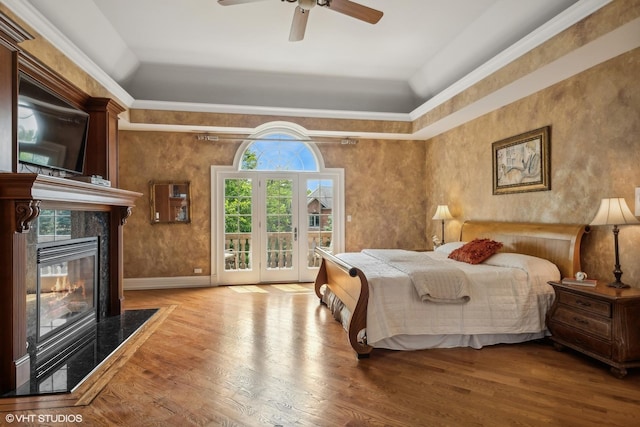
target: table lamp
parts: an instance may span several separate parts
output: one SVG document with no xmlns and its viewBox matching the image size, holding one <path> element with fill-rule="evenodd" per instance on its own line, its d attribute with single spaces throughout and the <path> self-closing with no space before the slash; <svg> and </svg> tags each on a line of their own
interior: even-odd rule
<svg viewBox="0 0 640 427">
<path fill-rule="evenodd" d="M 590 225 L 594 226 L 605 225 L 613 225 L 615 260 L 615 268 L 613 272 L 616 281 L 609 283 L 608 286 L 616 288 L 624 288 L 631 287 L 621 281 L 622 272 L 619 260 L 619 252 L 618 243 L 619 225 L 635 224 L 640 223 L 630 210 L 627 205 L 624 198 L 609 198 L 601 200 L 600 207 Z"/>
<path fill-rule="evenodd" d="M 441 220 L 442 224 L 442 238 L 441 243 L 443 244 L 445 243 L 444 234 L 444 224 L 445 220 L 449 220 L 454 218 L 451 214 L 447 205 L 438 205 L 435 214 L 432 219 L 435 220 Z"/>
</svg>

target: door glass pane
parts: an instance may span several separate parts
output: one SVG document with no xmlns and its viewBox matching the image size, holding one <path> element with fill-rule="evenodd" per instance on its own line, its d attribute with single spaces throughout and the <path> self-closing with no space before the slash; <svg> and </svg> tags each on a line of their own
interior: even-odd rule
<svg viewBox="0 0 640 427">
<path fill-rule="evenodd" d="M 267 269 L 292 269 L 294 239 L 292 201 L 293 193 L 293 181 L 290 179 L 266 179 L 266 255 Z"/>
<path fill-rule="evenodd" d="M 306 202 L 307 210 L 307 219 L 306 223 L 308 240 L 307 245 L 308 249 L 307 253 L 308 267 L 319 267 L 321 258 L 314 253 L 315 246 L 319 246 L 331 252 L 333 249 L 333 207 L 334 203 L 333 192 L 333 180 L 307 180 L 307 198 Z"/>
<path fill-rule="evenodd" d="M 225 225 L 225 236 L 224 265 L 225 270 L 247 270 L 252 268 L 251 249 L 252 241 L 251 237 L 252 229 L 252 180 L 245 178 L 235 178 L 233 179 L 225 179 L 224 193 Z"/>
</svg>

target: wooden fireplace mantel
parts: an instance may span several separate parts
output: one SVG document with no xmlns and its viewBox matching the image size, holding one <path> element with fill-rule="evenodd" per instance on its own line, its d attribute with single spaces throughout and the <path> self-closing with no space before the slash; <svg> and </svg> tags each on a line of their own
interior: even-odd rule
<svg viewBox="0 0 640 427">
<path fill-rule="evenodd" d="M 106 212 L 108 216 L 108 237 L 105 241 L 108 249 L 108 301 L 105 316 L 121 315 L 123 296 L 123 228 L 140 193 L 118 189 L 118 115 L 125 110 L 115 99 L 97 98 L 79 88 L 20 47 L 21 43 L 35 37 L 0 10 L 0 316 L 0 394 L 15 389 L 29 380 L 29 357 L 26 350 L 27 333 L 26 292 L 28 256 L 28 236 L 42 209 Z M 40 174 L 20 173 L 17 134 L 17 110 L 20 72 L 26 74 L 63 99 L 90 114 L 87 144 L 85 173 L 99 175 L 111 181 L 115 188 Z"/>
<path fill-rule="evenodd" d="M 39 174 L 15 173 L 0 173 L 0 200 L 38 200 L 45 204 L 48 209 L 95 210 L 105 211 L 110 210 L 113 206 L 134 207 L 136 199 L 142 195 L 141 193 L 77 181 L 67 178 L 63 178 Z"/>
<path fill-rule="evenodd" d="M 27 265 L 27 236 L 42 209 L 54 209 L 109 212 L 109 237 L 108 241 L 109 261 L 109 283 L 107 316 L 121 315 L 123 303 L 123 227 L 141 193 L 40 174 L 20 173 L 0 173 L 0 326 L 0 378 L 0 391 L 8 391 L 28 381 L 30 365 L 26 349 L 26 280 L 25 273 Z"/>
</svg>

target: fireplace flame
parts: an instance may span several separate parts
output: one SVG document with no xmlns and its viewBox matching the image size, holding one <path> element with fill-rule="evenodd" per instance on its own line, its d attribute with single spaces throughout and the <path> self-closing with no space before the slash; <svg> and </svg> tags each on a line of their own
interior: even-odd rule
<svg viewBox="0 0 640 427">
<path fill-rule="evenodd" d="M 51 288 L 51 292 L 58 293 L 65 293 L 64 297 L 69 294 L 76 293 L 79 289 L 82 297 L 86 297 L 85 280 L 79 280 L 72 284 L 69 280 L 67 276 L 57 277 L 55 285 Z"/>
</svg>

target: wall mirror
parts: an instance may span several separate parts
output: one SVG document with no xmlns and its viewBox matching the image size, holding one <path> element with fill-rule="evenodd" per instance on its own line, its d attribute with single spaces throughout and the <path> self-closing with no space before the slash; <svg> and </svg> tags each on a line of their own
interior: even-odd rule
<svg viewBox="0 0 640 427">
<path fill-rule="evenodd" d="M 190 182 L 155 182 L 151 181 L 150 186 L 151 224 L 164 223 L 189 223 L 191 219 Z"/>
</svg>

